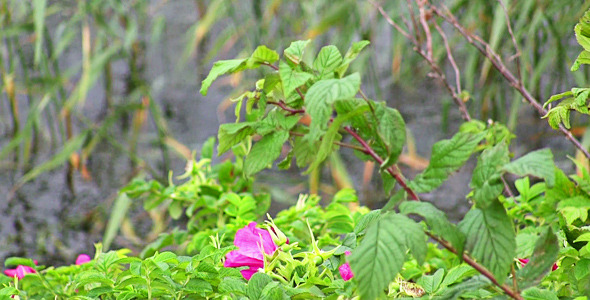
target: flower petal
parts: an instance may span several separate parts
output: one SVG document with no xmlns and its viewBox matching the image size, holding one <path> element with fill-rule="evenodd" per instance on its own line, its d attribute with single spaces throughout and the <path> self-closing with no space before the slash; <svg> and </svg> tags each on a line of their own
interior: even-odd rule
<svg viewBox="0 0 590 300">
<path fill-rule="evenodd" d="M 90 256 L 86 254 L 79 254 L 77 258 L 75 264 L 78 265 L 82 265 L 82 264 L 90 262 L 91 260 Z"/>
<path fill-rule="evenodd" d="M 353 278 L 354 276 L 353 272 L 352 271 L 348 262 L 339 267 L 339 270 L 340 274 L 344 281 L 347 281 Z"/>
</svg>

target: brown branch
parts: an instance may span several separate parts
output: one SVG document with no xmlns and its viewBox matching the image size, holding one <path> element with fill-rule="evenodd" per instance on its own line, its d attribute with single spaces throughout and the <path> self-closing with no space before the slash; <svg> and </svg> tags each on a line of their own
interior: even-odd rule
<svg viewBox="0 0 590 300">
<path fill-rule="evenodd" d="M 408 194 L 411 200 L 420 201 L 418 196 L 407 184 L 404 177 L 401 174 L 395 165 L 387 168 L 386 170 L 400 185 Z M 373 158 L 377 162 L 381 165 L 383 164 L 384 160 L 373 150 L 371 146 L 350 127 L 347 126 L 343 128 L 346 131 L 358 141 L 365 150 L 365 152 Z"/>
<path fill-rule="evenodd" d="M 461 255 L 463 260 L 469 265 L 475 269 L 480 273 L 489 279 L 492 283 L 500 288 L 508 295 L 514 299 L 523 300 L 523 297 L 516 291 L 512 289 L 508 285 L 499 283 L 491 272 L 486 268 L 478 263 L 472 258 L 464 252 Z M 447 241 L 434 235 L 427 231 L 425 231 L 427 235 L 431 238 L 436 241 L 448 250 L 459 256 L 457 250 Z"/>
<path fill-rule="evenodd" d="M 366 149 L 363 148 L 358 146 L 342 142 L 336 141 L 332 142 L 336 145 L 346 148 L 347 148 L 355 150 L 368 154 L 366 150 Z M 301 137 L 305 135 L 304 134 L 299 132 L 291 131 L 289 131 L 289 134 L 295 136 L 297 136 Z"/>
<path fill-rule="evenodd" d="M 435 22 L 435 24 L 434 22 L 435 27 L 441 36 L 446 49 L 447 55 L 447 57 L 454 71 L 455 75 L 456 86 L 457 90 L 457 94 L 461 94 L 462 90 L 461 85 L 460 75 L 460 71 L 457 65 L 453 55 L 449 44 L 446 35 L 440 26 Z"/>
<path fill-rule="evenodd" d="M 508 31 L 510 36 L 511 36 L 512 42 L 516 52 L 510 59 L 514 58 L 517 70 L 517 74 L 519 85 L 523 85 L 521 69 L 521 64 L 520 59 L 521 53 L 518 46 L 515 36 L 513 32 L 510 20 L 507 9 L 505 5 L 502 0 L 498 0 L 499 4 L 502 6 L 504 13 Z"/>
<path fill-rule="evenodd" d="M 305 113 L 305 109 L 294 109 L 287 106 L 285 102 L 281 100 L 282 101 L 277 102 L 273 101 L 267 101 L 267 104 L 271 104 L 275 105 L 288 112 L 289 112 L 289 115 L 292 115 L 301 113 Z"/>
<path fill-rule="evenodd" d="M 403 35 L 414 45 L 413 50 L 418 54 L 423 57 L 425 61 L 429 64 L 430 68 L 436 73 L 435 77 L 438 77 L 445 88 L 447 89 L 455 103 L 458 106 L 464 120 L 469 122 L 471 119 L 469 113 L 463 101 L 458 94 L 448 82 L 444 73 L 434 60 L 431 55 L 429 55 L 422 50 L 417 40 L 416 40 L 410 35 L 406 32 L 393 21 L 380 5 L 370 0 L 368 1 L 378 9 L 381 14 L 387 21 L 390 24 L 399 32 Z M 447 51 L 448 56 L 452 57 L 451 51 Z"/>
<path fill-rule="evenodd" d="M 428 25 L 426 18 L 426 11 L 424 7 L 427 1 L 425 0 L 419 0 L 415 1 L 417 2 L 419 10 L 419 19 L 426 37 L 426 45 L 427 55 L 430 60 L 433 60 L 432 38 L 429 26 Z"/>
<path fill-rule="evenodd" d="M 430 6 L 433 12 L 455 27 L 460 34 L 464 36 L 466 40 L 488 59 L 489 59 L 492 64 L 503 76 L 524 98 L 528 103 L 536 109 L 539 114 L 544 116 L 548 113 L 535 98 L 531 94 L 507 68 L 499 57 L 498 54 L 493 51 L 489 45 L 476 35 L 467 31 L 447 9 L 447 13 L 442 13 L 436 6 Z M 570 131 L 560 124 L 559 129 L 572 144 L 583 153 L 585 157 L 590 159 L 590 154 L 586 148 L 574 137 Z"/>
</svg>

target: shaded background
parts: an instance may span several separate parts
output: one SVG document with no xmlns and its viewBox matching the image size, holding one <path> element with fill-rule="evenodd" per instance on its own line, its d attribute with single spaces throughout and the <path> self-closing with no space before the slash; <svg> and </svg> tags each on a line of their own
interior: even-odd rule
<svg viewBox="0 0 590 300">
<path fill-rule="evenodd" d="M 363 90 L 373 99 L 384 100 L 404 115 L 411 138 L 403 154 L 409 159 L 400 165 L 405 175 L 411 179 L 423 166 L 434 142 L 451 136 L 461 123 L 459 111 L 437 81 L 428 77 L 429 67 L 411 49 L 409 43 L 390 26 L 369 2 L 348 0 L 334 1 L 228 0 L 120 1 L 15 1 L 0 1 L 0 226 L 0 261 L 9 256 L 25 256 L 38 259 L 45 264 L 69 264 L 78 253 L 93 253 L 93 243 L 101 240 L 117 190 L 138 175 L 166 181 L 170 170 L 179 176 L 192 150 L 196 152 L 207 138 L 216 135 L 219 124 L 233 121 L 233 107 L 229 100 L 251 86 L 259 71 L 224 77 L 214 83 L 206 98 L 198 94 L 200 83 L 215 60 L 247 56 L 259 43 L 281 51 L 293 40 L 313 39 L 307 53 L 312 57 L 323 45 L 336 44 L 343 53 L 355 41 L 367 39 L 372 43 L 350 67 L 363 75 Z M 525 85 L 540 102 L 575 85 L 586 86 L 587 70 L 569 73 L 569 66 L 580 50 L 574 39 L 573 26 L 589 5 L 579 1 L 504 1 L 521 50 Z M 518 156 L 527 151 L 550 146 L 560 167 L 572 169 L 572 164 L 565 155 L 574 155 L 573 147 L 560 135 L 552 130 L 453 29 L 443 23 L 462 73 L 462 86 L 472 95 L 467 105 L 472 116 L 482 120 L 491 119 L 506 124 L 517 136 L 510 149 Z M 377 171 L 362 163 L 349 151 L 343 150 L 339 163 L 328 163 L 319 173 L 319 180 L 303 177 L 297 169 L 281 172 L 272 169 L 258 175 L 256 188 L 273 194 L 273 211 L 294 203 L 298 194 L 317 190 L 327 199 L 342 186 L 352 185 L 357 188 L 362 203 L 377 209 L 386 200 Z M 443 1 L 464 26 L 486 39 L 512 65 L 509 59 L 515 52 L 507 33 L 504 12 L 496 0 Z M 470 162 L 443 186 L 422 199 L 434 202 L 454 220 L 460 219 L 469 207 L 465 199 L 474 161 Z M 403 1 L 387 1 L 383 5 L 391 16 L 402 24 L 409 19 L 409 10 L 417 10 Z M 150 229 L 151 218 L 141 208 L 141 203 L 136 203 L 127 220 L 140 233 Z M 446 56 L 441 40 L 434 40 L 435 56 L 452 79 L 452 70 L 443 62 Z M 113 246 L 140 249 L 143 244 L 132 242 L 123 230 Z M 587 120 L 580 116 L 573 121 L 575 133 L 582 136 Z"/>
</svg>

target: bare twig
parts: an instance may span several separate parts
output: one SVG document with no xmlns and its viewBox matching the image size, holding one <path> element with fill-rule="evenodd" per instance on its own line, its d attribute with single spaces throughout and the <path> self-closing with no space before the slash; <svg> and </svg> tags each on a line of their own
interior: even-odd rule
<svg viewBox="0 0 590 300">
<path fill-rule="evenodd" d="M 381 14 L 387 21 L 390 24 L 410 41 L 414 45 L 413 50 L 418 54 L 423 57 L 435 74 L 435 77 L 439 78 L 444 87 L 447 89 L 454 101 L 460 109 L 463 119 L 467 121 L 471 121 L 471 118 L 463 100 L 459 96 L 459 95 L 449 83 L 446 79 L 444 72 L 442 70 L 437 64 L 432 57 L 431 57 L 420 48 L 417 40 L 416 40 L 410 35 L 398 26 L 389 16 L 380 5 L 370 0 L 368 1 L 377 8 Z"/>
<path fill-rule="evenodd" d="M 400 33 L 409 40 L 415 45 L 419 44 L 418 43 L 416 39 L 415 39 L 407 32 L 391 19 L 387 13 L 384 10 L 382 6 L 378 4 L 371 0 L 369 0 L 369 4 L 370 3 L 378 9 L 382 16 L 384 16 L 385 20 L 391 25 Z"/>
<path fill-rule="evenodd" d="M 507 27 L 510 37 L 511 35 L 512 42 L 516 52 L 511 58 L 514 58 L 517 70 L 517 75 L 518 81 L 521 86 L 523 85 L 521 70 L 521 64 L 520 59 L 521 53 L 518 46 L 515 36 L 513 32 L 510 20 L 507 9 L 502 0 L 498 0 L 499 4 L 502 6 L 504 13 L 507 25 Z"/>
<path fill-rule="evenodd" d="M 478 36 L 467 31 L 463 26 L 459 24 L 455 17 L 447 10 L 446 14 L 442 12 L 436 6 L 430 6 L 433 12 L 455 27 L 460 34 L 463 35 L 468 42 L 482 53 L 503 76 L 523 97 L 528 103 L 536 109 L 539 114 L 544 116 L 548 113 L 535 98 L 531 94 L 507 68 L 499 57 L 499 55 L 492 50 L 490 46 L 486 43 Z M 590 159 L 590 154 L 586 148 L 574 137 L 570 131 L 560 124 L 559 129 L 572 144 L 584 154 L 584 156 Z"/>
<path fill-rule="evenodd" d="M 453 55 L 449 44 L 446 35 L 440 26 L 435 22 L 435 24 L 434 22 L 435 27 L 441 36 L 447 52 L 447 57 L 454 71 L 455 75 L 456 92 L 457 94 L 461 94 L 462 90 L 461 85 L 460 75 L 460 71 L 457 65 Z"/>
<path fill-rule="evenodd" d="M 406 0 L 408 9 L 412 22 L 414 33 L 415 37 L 416 35 L 416 40 L 418 41 L 420 40 L 418 28 L 416 20 L 413 13 L 412 14 L 413 8 L 410 0 Z"/>
<path fill-rule="evenodd" d="M 432 38 L 429 26 L 426 19 L 426 13 L 425 6 L 427 2 L 426 0 L 417 0 L 418 5 L 419 9 L 419 16 L 420 22 L 424 31 L 426 40 L 426 48 L 427 52 L 426 52 L 429 59 L 431 60 L 433 59 Z"/>
</svg>

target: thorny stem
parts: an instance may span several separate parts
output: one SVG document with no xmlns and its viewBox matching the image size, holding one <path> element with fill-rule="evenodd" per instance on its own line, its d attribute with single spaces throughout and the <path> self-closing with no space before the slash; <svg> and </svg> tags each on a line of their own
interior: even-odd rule
<svg viewBox="0 0 590 300">
<path fill-rule="evenodd" d="M 411 200 L 420 201 L 418 195 L 408 186 L 403 177 L 395 166 L 389 166 L 386 170 L 389 174 L 395 178 L 395 179 L 400 185 L 409 195 Z M 350 127 L 347 126 L 343 128 L 346 131 L 358 141 L 365 150 L 365 152 L 373 158 L 377 162 L 381 165 L 383 164 L 384 160 L 373 150 L 371 146 Z"/>
<path fill-rule="evenodd" d="M 489 60 L 497 71 L 501 73 L 509 83 L 512 86 L 519 92 L 528 103 L 536 109 L 539 114 L 544 116 L 548 113 L 524 86 L 521 81 L 514 76 L 507 68 L 499 57 L 497 53 L 494 52 L 490 45 L 486 43 L 478 36 L 467 31 L 447 9 L 447 14 L 443 13 L 435 6 L 430 6 L 433 12 L 455 27 L 459 33 L 465 37 L 465 39 Z M 583 153 L 585 157 L 590 159 L 590 154 L 588 151 L 561 123 L 558 128 L 572 144 Z"/>
<path fill-rule="evenodd" d="M 393 21 L 387 14 L 381 6 L 370 0 L 369 0 L 380 12 L 387 21 L 392 26 L 414 44 L 413 50 L 425 59 L 441 81 L 445 86 L 455 101 L 459 106 L 465 120 L 471 120 L 470 116 L 462 100 L 446 80 L 444 74 L 440 68 L 434 61 L 431 54 L 431 44 L 427 44 L 428 54 L 423 51 L 416 40 Z M 508 295 L 513 298 L 518 300 L 523 299 L 518 291 L 517 286 L 512 289 L 508 285 L 499 283 L 491 272 L 478 263 L 465 252 L 459 254 L 455 248 L 450 243 L 427 232 L 425 233 L 435 240 L 441 245 L 450 251 L 462 257 L 464 261 L 490 280 L 494 284 L 500 288 Z M 461 93 L 460 80 L 460 73 L 452 54 L 447 38 L 442 29 L 436 23 L 435 26 L 442 38 L 447 52 L 447 57 L 455 72 L 457 91 Z M 420 1 L 420 19 L 426 35 L 427 41 L 431 39 L 428 27 L 423 15 L 423 3 Z M 502 177 L 506 193 L 511 197 L 515 197 L 504 178 Z M 520 78 L 515 85 L 511 80 L 512 85 L 517 89 L 525 91 Z M 357 138 L 358 136 L 349 131 L 350 128 L 344 128 L 364 146 L 363 142 Z M 512 35 L 514 44 L 518 55 L 519 53 L 516 44 L 514 36 Z M 505 67 L 498 69 L 495 63 L 494 65 L 499 71 L 503 70 L 509 73 Z M 407 192 L 409 190 L 408 194 L 413 195 L 413 190 L 404 188 Z M 490 60 L 494 63 L 493 59 L 486 55 Z M 372 155 L 375 160 L 379 162 L 377 158 Z M 496 54 L 497 61 L 501 62 Z M 538 105 L 535 99 L 534 103 Z"/>
<path fill-rule="evenodd" d="M 391 18 L 384 10 L 382 6 L 370 0 L 369 1 L 372 5 L 376 7 L 389 24 L 393 26 L 396 30 L 409 40 L 414 46 L 412 49 L 418 54 L 423 57 L 437 77 L 448 91 L 454 101 L 461 111 L 462 117 L 466 122 L 472 120 L 465 105 L 465 104 L 459 96 L 460 91 L 460 81 L 456 82 L 459 91 L 455 91 L 446 79 L 446 77 L 444 73 L 434 60 L 431 54 L 424 52 L 420 47 L 420 43 L 397 24 Z M 447 48 L 447 55 L 452 65 L 455 67 L 454 60 L 449 48 Z M 427 41 L 431 39 L 429 28 L 426 33 L 427 37 Z M 446 40 L 446 36 L 440 31 L 444 41 Z M 424 28 L 428 28 L 427 24 L 422 23 Z M 457 74 L 458 70 L 455 68 Z"/>
<path fill-rule="evenodd" d="M 472 258 L 464 252 L 462 254 L 462 259 L 469 265 L 475 269 L 480 273 L 486 277 L 494 284 L 500 288 L 508 295 L 514 299 L 523 300 L 523 297 L 516 291 L 512 289 L 506 284 L 500 284 L 491 272 L 483 266 L 478 263 Z M 426 234 L 431 238 L 450 251 L 457 255 L 459 255 L 454 247 L 447 241 L 434 235 L 427 231 L 426 230 Z"/>
<path fill-rule="evenodd" d="M 267 104 L 272 104 L 277 106 L 286 111 L 287 111 L 292 115 L 300 113 L 305 113 L 305 110 L 303 109 L 294 109 L 287 106 L 286 105 L 284 101 L 275 102 L 273 101 L 268 101 Z"/>
<path fill-rule="evenodd" d="M 464 251 L 461 255 L 464 261 L 490 280 L 494 284 L 499 287 L 507 294 L 513 298 L 519 300 L 523 300 L 523 299 L 518 292 L 511 289 L 507 285 L 499 283 L 491 272 L 477 262 L 467 254 Z M 350 127 L 347 126 L 343 128 L 346 131 L 361 144 L 362 148 L 360 149 L 352 144 L 350 148 L 363 152 L 369 155 L 377 162 L 381 165 L 384 161 L 363 138 L 359 135 Z M 400 185 L 407 193 L 412 201 L 420 201 L 420 199 L 416 193 L 409 187 L 396 165 L 394 165 L 387 168 L 386 170 Z M 457 250 L 448 242 L 427 232 L 425 233 L 435 240 L 444 247 L 458 256 Z M 279 102 L 266 102 L 275 105 L 290 112 L 295 109 L 289 108 Z M 382 7 L 371 1 L 391 23 L 389 24 L 395 24 L 385 13 Z M 413 40 L 411 36 L 410 36 L 398 26 L 394 25 L 401 33 L 409 39 Z M 426 58 L 425 53 L 419 49 L 415 52 L 417 52 Z M 279 70 L 276 66 L 269 64 L 265 64 L 276 70 Z M 305 109 L 301 109 L 296 113 L 305 113 Z M 341 143 L 339 145 L 347 147 L 350 145 Z M 298 89 L 298 92 L 304 101 L 304 97 Z M 435 64 L 430 64 L 433 68 L 435 67 L 440 70 Z M 361 96 L 366 99 L 365 95 L 361 92 Z M 295 135 L 299 135 L 299 133 L 292 133 Z M 446 80 L 442 80 L 447 84 Z"/>
</svg>

